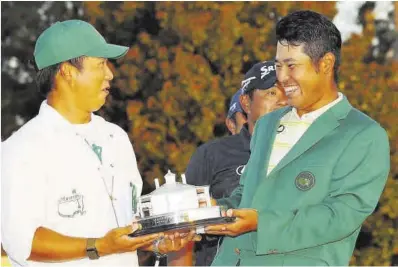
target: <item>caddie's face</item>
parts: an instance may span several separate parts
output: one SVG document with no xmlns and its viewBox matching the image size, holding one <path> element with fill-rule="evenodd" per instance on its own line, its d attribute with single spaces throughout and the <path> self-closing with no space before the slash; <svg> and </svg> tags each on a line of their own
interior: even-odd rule
<svg viewBox="0 0 398 267">
<path fill-rule="evenodd" d="M 322 83 L 325 83 L 321 73 L 319 72 L 309 56 L 303 52 L 304 44 L 296 46 L 278 42 L 276 56 L 276 68 L 277 78 L 286 93 L 288 104 L 296 108 L 300 115 L 317 109 L 322 107 L 326 95 L 323 89 Z"/>
<path fill-rule="evenodd" d="M 255 122 L 261 117 L 273 111 L 282 107 L 286 106 L 287 103 L 285 94 L 282 87 L 277 84 L 274 86 L 266 90 L 254 89 L 253 96 L 250 102 L 250 107 L 251 119 Z"/>
<path fill-rule="evenodd" d="M 106 97 L 108 96 L 110 88 L 110 82 L 113 78 L 113 74 L 108 65 L 107 59 L 103 58 L 90 57 L 86 57 L 83 61 L 83 68 L 79 72 L 75 79 L 75 84 L 76 102 L 80 109 L 90 112 L 94 112 L 100 109 L 105 103 Z"/>
</svg>

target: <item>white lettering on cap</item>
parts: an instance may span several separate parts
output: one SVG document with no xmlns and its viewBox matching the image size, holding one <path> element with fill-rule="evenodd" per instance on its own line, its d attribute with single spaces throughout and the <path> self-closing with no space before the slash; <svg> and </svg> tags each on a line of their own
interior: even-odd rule
<svg viewBox="0 0 398 267">
<path fill-rule="evenodd" d="M 242 88 L 242 90 L 245 90 L 248 85 L 250 84 L 251 80 L 256 79 L 256 78 L 257 77 L 253 76 L 251 77 L 250 77 L 246 79 L 241 82 Z"/>
<path fill-rule="evenodd" d="M 272 71 L 276 71 L 275 70 L 274 66 L 264 66 L 260 69 L 261 71 L 261 79 L 262 79 Z"/>
<path fill-rule="evenodd" d="M 229 109 L 229 111 L 232 111 L 236 109 L 237 103 L 234 103 Z"/>
</svg>

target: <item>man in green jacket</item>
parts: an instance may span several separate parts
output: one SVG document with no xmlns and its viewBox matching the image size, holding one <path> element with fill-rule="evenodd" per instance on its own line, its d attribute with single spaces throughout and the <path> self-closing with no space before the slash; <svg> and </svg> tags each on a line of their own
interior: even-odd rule
<svg viewBox="0 0 398 267">
<path fill-rule="evenodd" d="M 236 223 L 206 227 L 206 233 L 227 235 L 212 265 L 277 265 L 348 265 L 362 223 L 375 209 L 389 173 L 389 144 L 386 132 L 378 123 L 351 106 L 345 96 L 340 93 L 337 87 L 337 77 L 340 61 L 341 39 L 340 32 L 326 17 L 311 11 L 298 11 L 287 16 L 278 22 L 276 29 L 277 41 L 276 63 L 277 77 L 286 93 L 290 107 L 280 109 L 264 116 L 257 122 L 251 141 L 251 155 L 240 181 L 240 185 L 229 198 L 217 200 L 217 204 L 233 208 L 227 211 L 227 216 L 237 216 Z"/>
</svg>

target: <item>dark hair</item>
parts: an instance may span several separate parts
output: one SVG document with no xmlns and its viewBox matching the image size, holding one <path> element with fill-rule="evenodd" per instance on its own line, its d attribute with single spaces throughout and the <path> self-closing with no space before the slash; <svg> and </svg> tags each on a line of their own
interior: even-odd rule
<svg viewBox="0 0 398 267">
<path fill-rule="evenodd" d="M 67 62 L 78 69 L 81 70 L 83 66 L 83 60 L 86 56 L 82 56 L 80 57 L 74 58 L 70 60 L 63 62 L 38 70 L 38 69 L 35 63 L 34 65 L 36 70 L 36 76 L 35 80 L 38 91 L 44 96 L 46 97 L 49 92 L 53 88 L 56 74 L 57 74 L 60 69 L 61 64 Z"/>
<path fill-rule="evenodd" d="M 253 90 L 245 91 L 244 90 L 244 94 L 249 96 L 250 100 L 253 100 L 253 95 L 255 90 L 258 90 L 256 89 L 251 89 Z"/>
<path fill-rule="evenodd" d="M 335 57 L 334 72 L 334 79 L 337 84 L 338 80 L 338 70 L 340 65 L 341 55 L 341 44 L 342 44 L 340 31 L 337 28 L 328 18 L 318 13 L 307 10 L 302 11 L 296 11 L 286 16 L 279 21 L 276 26 L 276 33 L 277 41 L 283 44 L 282 42 L 286 42 L 287 44 L 296 46 L 304 44 L 304 53 L 306 54 L 312 59 L 313 63 L 317 65 L 319 59 L 329 52 L 333 53 Z"/>
</svg>

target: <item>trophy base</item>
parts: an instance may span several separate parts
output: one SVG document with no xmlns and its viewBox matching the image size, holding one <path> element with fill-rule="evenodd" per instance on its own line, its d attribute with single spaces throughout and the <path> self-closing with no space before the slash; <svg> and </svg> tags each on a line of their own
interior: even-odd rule
<svg viewBox="0 0 398 267">
<path fill-rule="evenodd" d="M 130 237 L 135 237 L 149 234 L 174 230 L 194 229 L 214 224 L 218 224 L 229 223 L 235 221 L 235 217 L 221 217 L 220 207 L 216 206 L 217 207 L 202 208 L 170 213 L 155 216 L 141 219 L 138 222 L 142 225 L 142 229 L 129 234 Z"/>
</svg>

